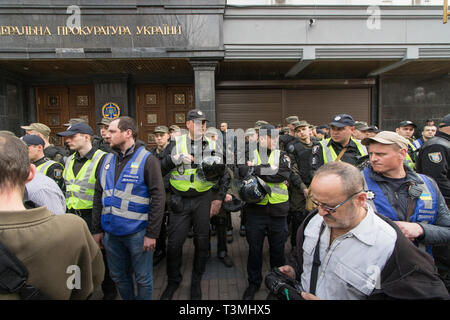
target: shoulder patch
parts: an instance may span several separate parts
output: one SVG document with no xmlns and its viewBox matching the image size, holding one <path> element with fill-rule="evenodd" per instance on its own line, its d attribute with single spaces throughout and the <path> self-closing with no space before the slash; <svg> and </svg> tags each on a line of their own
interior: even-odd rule
<svg viewBox="0 0 450 320">
<path fill-rule="evenodd" d="M 55 169 L 53 170 L 54 178 L 57 179 L 58 179 L 62 178 L 62 174 L 63 170 L 61 169 Z"/>
<path fill-rule="evenodd" d="M 440 163 L 442 160 L 442 156 L 441 152 L 433 152 L 435 153 L 430 153 L 428 154 L 428 158 L 429 158 L 431 162 L 436 163 Z"/>
</svg>

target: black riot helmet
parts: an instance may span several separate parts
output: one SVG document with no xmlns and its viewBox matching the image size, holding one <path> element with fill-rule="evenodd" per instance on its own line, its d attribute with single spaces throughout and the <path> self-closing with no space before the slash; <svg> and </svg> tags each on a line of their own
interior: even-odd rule
<svg viewBox="0 0 450 320">
<path fill-rule="evenodd" d="M 235 212 L 240 211 L 243 205 L 243 202 L 237 198 L 233 195 L 232 196 L 232 200 L 229 202 L 223 202 L 223 209 L 227 212 Z"/>
<path fill-rule="evenodd" d="M 206 181 L 215 182 L 213 181 L 218 181 L 220 177 L 224 175 L 225 169 L 225 165 L 220 157 L 216 156 L 208 156 L 203 159 L 197 168 L 197 173 L 201 180 Z"/>
<path fill-rule="evenodd" d="M 241 181 L 240 185 L 239 196 L 241 200 L 247 203 L 257 203 L 263 200 L 266 194 L 271 193 L 270 189 L 262 179 L 254 175 L 250 175 Z"/>
</svg>

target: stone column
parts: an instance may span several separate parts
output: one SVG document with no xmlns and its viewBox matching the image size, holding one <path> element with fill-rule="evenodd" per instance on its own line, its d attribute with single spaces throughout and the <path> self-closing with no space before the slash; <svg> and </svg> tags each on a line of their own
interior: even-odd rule
<svg viewBox="0 0 450 320">
<path fill-rule="evenodd" d="M 207 125 L 208 126 L 216 127 L 215 89 L 215 70 L 219 61 L 190 61 L 194 71 L 195 81 L 195 108 L 203 111 L 206 115 L 206 117 L 209 121 Z"/>
</svg>

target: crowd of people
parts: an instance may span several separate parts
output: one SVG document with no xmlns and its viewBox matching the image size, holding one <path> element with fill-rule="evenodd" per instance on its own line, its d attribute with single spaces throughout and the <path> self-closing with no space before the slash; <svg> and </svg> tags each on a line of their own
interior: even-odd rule
<svg viewBox="0 0 450 320">
<path fill-rule="evenodd" d="M 302 286 L 302 299 L 448 299 L 450 287 L 450 113 L 438 121 L 427 120 L 421 132 L 413 121 L 401 121 L 395 131 L 384 131 L 346 114 L 337 114 L 326 124 L 314 126 L 296 116 L 286 117 L 286 126 L 261 120 L 245 130 L 230 130 L 227 123 L 221 123 L 219 128 L 209 127 L 204 112 L 195 108 L 187 113 L 186 128 L 160 125 L 154 129 L 155 145 L 151 150 L 138 137 L 138 126 L 133 118 L 125 116 L 99 121 L 100 136 L 82 119 L 71 119 L 66 130 L 55 134 L 64 138 L 65 148 L 50 144 L 50 128 L 40 122 L 21 127 L 25 132 L 20 138 L 7 131 L 0 131 L 0 251 L 9 253 L 0 256 L 0 298 L 88 299 L 100 284 L 106 300 L 116 299 L 118 294 L 125 300 L 172 299 L 182 280 L 183 244 L 191 236 L 195 246 L 190 286 L 190 299 L 202 300 L 201 282 L 211 250 L 211 236 L 217 236 L 217 256 L 227 268 L 235 265 L 227 250 L 227 244 L 232 241 L 231 212 L 240 212 L 240 233 L 248 242 L 247 277 L 248 285 L 241 299 L 252 301 L 262 285 L 263 246 L 266 236 L 269 244 L 270 268 L 276 268 Z M 153 267 L 166 258 L 167 283 L 161 297 L 153 297 Z M 18 262 L 28 274 L 19 281 L 1 270 L 16 270 Z M 293 250 L 285 255 L 288 240 Z"/>
</svg>

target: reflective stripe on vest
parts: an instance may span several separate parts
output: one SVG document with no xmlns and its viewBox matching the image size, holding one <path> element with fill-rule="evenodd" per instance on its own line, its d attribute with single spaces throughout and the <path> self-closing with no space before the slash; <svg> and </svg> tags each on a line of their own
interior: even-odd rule
<svg viewBox="0 0 450 320">
<path fill-rule="evenodd" d="M 37 167 L 36 168 L 37 171 L 45 175 L 46 175 L 49 168 L 54 164 L 59 164 L 61 167 L 61 169 L 64 169 L 62 165 L 58 162 L 52 160 L 48 160 Z"/>
<path fill-rule="evenodd" d="M 320 143 L 322 145 L 323 155 L 323 159 L 324 163 L 335 161 L 338 156 L 337 155 L 334 149 L 331 144 L 329 145 L 328 145 L 331 139 L 332 138 L 328 138 L 328 139 L 321 140 Z M 366 147 L 362 145 L 358 142 L 352 138 L 351 139 L 356 145 L 359 152 L 361 156 L 363 156 L 367 155 L 367 151 Z"/>
<path fill-rule="evenodd" d="M 275 204 L 287 202 L 289 198 L 287 185 L 283 182 L 279 183 L 274 183 L 266 182 L 267 186 L 269 186 L 271 191 L 271 195 L 267 194 L 265 195 L 264 199 L 256 204 L 261 205 L 265 205 L 268 203 Z M 278 167 L 279 166 L 280 154 L 281 156 L 280 150 L 275 150 L 271 152 L 268 160 L 268 164 Z M 261 165 L 261 159 L 257 150 L 254 150 L 254 156 L 252 162 L 257 165 Z"/>
<path fill-rule="evenodd" d="M 190 188 L 194 189 L 198 192 L 206 192 L 214 186 L 214 182 L 206 182 L 200 179 L 197 173 L 197 169 L 193 168 L 189 165 L 184 164 L 183 167 L 185 168 L 183 174 L 180 174 L 176 168 L 170 172 L 170 183 L 172 187 L 179 191 L 184 192 L 188 191 Z M 187 135 L 184 135 L 176 137 L 176 149 L 177 154 L 182 154 L 180 153 L 188 154 Z"/>
<path fill-rule="evenodd" d="M 101 221 L 103 229 L 112 234 L 119 236 L 135 233 L 145 228 L 148 223 L 148 212 L 150 211 L 151 203 L 150 197 L 147 186 L 144 179 L 144 169 L 146 160 L 150 153 L 144 147 L 140 147 L 132 156 L 123 169 L 115 184 L 116 156 L 111 153 L 106 156 L 100 172 L 100 183 L 103 189 L 102 198 L 103 207 Z"/>
<path fill-rule="evenodd" d="M 102 156 L 107 153 L 100 150 L 97 150 L 91 159 L 86 161 L 75 178 L 73 171 L 73 166 L 75 159 L 74 154 L 66 160 L 65 167 L 63 175 L 66 183 L 66 201 L 68 209 L 91 209 L 93 206 L 93 199 L 96 179 L 95 174 L 96 168 Z"/>
<path fill-rule="evenodd" d="M 432 186 L 429 178 L 424 175 L 418 174 L 419 179 L 423 182 L 422 187 L 422 192 L 420 196 L 417 200 L 414 212 L 410 217 L 409 222 L 420 222 L 430 224 L 434 224 L 435 222 L 438 210 L 438 198 L 435 190 Z M 365 188 L 371 191 L 375 194 L 375 198 L 370 203 L 374 205 L 377 212 L 389 218 L 394 221 L 399 221 L 399 218 L 380 187 L 375 181 L 370 178 L 370 170 L 368 166 L 363 170 L 363 174 L 365 182 Z M 426 251 L 431 255 L 431 246 L 427 246 Z"/>
</svg>

